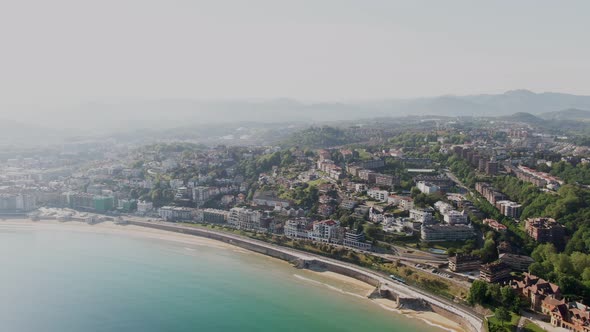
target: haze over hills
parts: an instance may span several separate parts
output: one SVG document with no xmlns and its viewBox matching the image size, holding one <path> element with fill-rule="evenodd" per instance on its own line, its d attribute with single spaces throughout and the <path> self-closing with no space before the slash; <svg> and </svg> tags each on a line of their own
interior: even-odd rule
<svg viewBox="0 0 590 332">
<path fill-rule="evenodd" d="M 549 112 L 538 115 L 543 119 L 550 120 L 557 120 L 580 121 L 586 121 L 590 120 L 590 110 L 584 110 L 572 108 L 554 112 Z"/>
<path fill-rule="evenodd" d="M 53 107 L 50 112 L 44 109 L 22 107 L 18 109 L 7 108 L 4 117 L 13 121 L 3 126 L 8 128 L 0 136 L 19 136 L 20 134 L 47 133 L 44 129 L 61 128 L 60 134 L 85 132 L 87 134 L 101 134 L 149 128 L 155 130 L 215 123 L 255 122 L 260 123 L 295 122 L 310 123 L 415 115 L 464 116 L 506 116 L 518 113 L 530 113 L 543 119 L 570 120 L 590 118 L 590 96 L 581 96 L 554 92 L 536 93 L 526 90 L 514 90 L 499 94 L 487 94 L 463 96 L 444 96 L 408 99 L 398 99 L 363 101 L 305 103 L 289 99 L 253 100 L 196 100 L 190 99 L 124 100 L 108 100 L 67 106 L 58 109 Z"/>
</svg>

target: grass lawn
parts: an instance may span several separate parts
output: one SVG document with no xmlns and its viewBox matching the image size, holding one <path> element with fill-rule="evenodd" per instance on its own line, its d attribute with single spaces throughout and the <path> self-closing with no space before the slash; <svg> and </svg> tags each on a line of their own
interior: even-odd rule
<svg viewBox="0 0 590 332">
<path fill-rule="evenodd" d="M 320 179 L 313 180 L 306 183 L 310 186 L 319 186 L 321 184 L 325 183 L 329 183 L 329 181 L 320 178 Z"/>
<path fill-rule="evenodd" d="M 516 314 L 511 312 L 511 318 L 510 322 L 504 322 L 504 329 L 507 331 L 516 331 L 520 317 L 520 316 Z M 501 327 L 501 323 L 494 316 L 492 317 L 488 318 L 490 329 L 492 325 L 496 326 L 499 328 Z M 503 331 L 500 329 L 498 329 L 498 331 Z"/>
<path fill-rule="evenodd" d="M 542 328 L 535 324 L 529 321 L 526 322 L 524 326 L 524 331 L 527 332 L 544 332 L 544 330 Z"/>
</svg>

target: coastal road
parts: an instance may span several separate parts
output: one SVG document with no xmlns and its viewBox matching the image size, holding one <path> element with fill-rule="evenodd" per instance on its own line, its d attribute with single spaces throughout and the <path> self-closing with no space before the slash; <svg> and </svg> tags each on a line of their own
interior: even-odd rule
<svg viewBox="0 0 590 332">
<path fill-rule="evenodd" d="M 421 299 L 465 319 L 477 331 L 481 330 L 483 322 L 482 317 L 470 308 L 441 297 L 431 294 L 414 287 L 394 281 L 385 274 L 355 265 L 313 254 L 272 244 L 258 240 L 225 232 L 216 231 L 208 229 L 183 226 L 174 223 L 164 222 L 149 222 L 137 217 L 125 219 L 132 221 L 134 225 L 149 227 L 164 225 L 171 230 L 183 233 L 197 230 L 202 233 L 222 236 L 228 239 L 232 239 L 249 243 L 256 246 L 264 247 L 285 253 L 299 258 L 305 260 L 315 260 L 319 262 L 324 262 L 343 267 L 376 280 L 382 285 L 386 285 L 402 297 Z"/>
</svg>

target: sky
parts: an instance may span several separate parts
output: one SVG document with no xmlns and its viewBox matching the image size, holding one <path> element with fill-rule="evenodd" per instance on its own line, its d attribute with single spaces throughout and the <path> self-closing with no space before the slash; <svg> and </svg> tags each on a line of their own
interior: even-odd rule
<svg viewBox="0 0 590 332">
<path fill-rule="evenodd" d="M 304 101 L 333 101 L 413 97 L 452 94 L 500 93 L 512 89 L 529 89 L 537 92 L 552 91 L 590 95 L 590 46 L 588 34 L 590 30 L 590 1 L 495 0 L 483 1 L 305 0 L 291 1 L 269 0 L 227 1 L 174 0 L 1 0 L 0 6 L 0 104 L 72 103 L 117 98 L 193 98 L 197 99 L 292 98 Z"/>
</svg>

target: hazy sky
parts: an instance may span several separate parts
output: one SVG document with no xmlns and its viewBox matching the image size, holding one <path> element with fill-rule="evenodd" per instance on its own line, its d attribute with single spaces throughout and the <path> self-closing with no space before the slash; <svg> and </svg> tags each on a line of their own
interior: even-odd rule
<svg viewBox="0 0 590 332">
<path fill-rule="evenodd" d="M 211 1 L 187 0 L 1 0 L 0 5 L 0 103 L 81 101 L 115 97 L 150 98 L 170 97 L 209 98 L 290 97 L 305 100 L 333 100 L 425 96 L 449 94 L 494 93 L 517 88 L 585 94 L 590 94 L 590 1 L 544 1 L 534 0 L 480 1 L 308 0 L 286 1 L 275 0 Z"/>
</svg>

